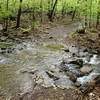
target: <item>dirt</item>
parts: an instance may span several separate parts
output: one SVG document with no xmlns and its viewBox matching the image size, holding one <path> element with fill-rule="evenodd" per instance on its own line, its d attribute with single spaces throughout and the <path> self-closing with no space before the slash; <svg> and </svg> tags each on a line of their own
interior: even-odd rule
<svg viewBox="0 0 100 100">
<path fill-rule="evenodd" d="M 40 90 L 36 90 L 36 89 L 30 93 L 27 93 L 22 96 L 17 97 L 16 99 L 11 99 L 14 100 L 82 100 L 82 97 L 81 92 L 76 89 L 68 89 L 64 90 L 58 89 L 49 88 L 45 89 L 47 88 L 42 88 L 42 89 L 38 87 L 36 87 Z"/>
<path fill-rule="evenodd" d="M 96 32 L 92 32 L 89 30 L 87 30 L 91 33 L 80 34 L 76 33 L 77 34 L 72 34 L 71 39 L 70 37 L 71 40 L 76 42 L 79 46 L 79 47 L 83 47 L 82 46 L 87 48 L 89 52 L 90 51 L 92 53 L 98 54 L 99 56 L 100 52 L 100 32 L 98 29 Z"/>
<path fill-rule="evenodd" d="M 55 42 L 60 43 L 58 42 L 63 43 L 68 43 L 68 41 L 66 41 L 66 38 L 68 38 L 69 34 L 74 32 L 78 27 L 79 23 L 75 23 L 75 24 L 72 23 L 68 25 L 57 25 L 57 26 L 52 28 L 52 27 L 49 29 L 45 29 L 43 33 L 41 34 L 37 34 L 41 39 L 42 40 L 46 42 L 47 41 L 51 42 Z"/>
<path fill-rule="evenodd" d="M 68 89 L 63 89 L 65 90 L 61 89 L 57 88 L 58 89 L 50 88 L 44 88 L 40 86 L 36 85 L 33 90 L 33 91 L 25 93 L 25 94 L 20 95 L 20 94 L 11 99 L 12 100 L 100 100 L 100 84 L 96 85 L 94 89 L 91 90 L 91 88 L 88 88 L 86 91 L 86 89 L 87 87 L 84 88 L 84 87 L 81 87 L 81 89 L 72 88 Z M 85 91 L 82 91 L 84 90 L 85 90 Z"/>
</svg>

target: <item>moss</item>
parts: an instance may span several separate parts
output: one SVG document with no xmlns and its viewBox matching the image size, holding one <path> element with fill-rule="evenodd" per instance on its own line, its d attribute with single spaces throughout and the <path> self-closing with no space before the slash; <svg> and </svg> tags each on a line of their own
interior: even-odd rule
<svg viewBox="0 0 100 100">
<path fill-rule="evenodd" d="M 46 45 L 46 48 L 54 50 L 58 50 L 64 48 L 64 45 L 62 44 L 50 44 Z"/>
</svg>

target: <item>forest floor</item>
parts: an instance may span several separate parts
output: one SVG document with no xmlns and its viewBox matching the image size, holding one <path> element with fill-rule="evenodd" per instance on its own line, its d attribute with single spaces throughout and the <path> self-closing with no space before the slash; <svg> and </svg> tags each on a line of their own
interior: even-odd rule
<svg viewBox="0 0 100 100">
<path fill-rule="evenodd" d="M 33 32 L 32 36 L 35 37 L 36 37 L 40 40 L 44 42 L 57 43 L 62 43 L 68 45 L 74 45 L 78 48 L 85 47 L 90 51 L 97 54 L 100 54 L 100 31 L 92 32 L 88 34 L 73 34 L 79 27 L 79 22 L 74 22 L 76 23 L 65 24 L 49 25 L 44 25 L 45 29 L 41 30 L 41 28 L 38 33 L 37 31 L 35 35 Z M 85 93 L 82 93 L 82 90 L 85 90 L 83 89 L 88 87 L 84 87 L 84 86 L 77 89 L 62 89 L 44 88 L 38 85 L 34 85 L 33 91 L 30 92 L 30 91 L 22 95 L 18 95 L 10 100 L 100 100 L 100 84 L 95 85 L 97 86 L 93 86 L 93 89 L 88 89 L 89 91 Z M 30 32 L 32 33 L 32 29 Z"/>
</svg>

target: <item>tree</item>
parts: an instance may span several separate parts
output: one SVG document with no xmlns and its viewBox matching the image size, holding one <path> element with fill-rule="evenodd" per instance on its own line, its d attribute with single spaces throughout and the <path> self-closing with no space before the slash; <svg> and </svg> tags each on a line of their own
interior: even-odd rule
<svg viewBox="0 0 100 100">
<path fill-rule="evenodd" d="M 8 18 L 9 20 L 8 15 L 5 19 L 5 31 L 9 30 L 8 29 Z M 9 5 L 9 0 L 7 0 L 6 9 L 8 13 L 8 11 L 9 7 L 8 9 Z"/>
<path fill-rule="evenodd" d="M 19 9 L 18 10 L 17 21 L 16 28 L 19 28 L 20 26 L 20 21 L 22 8 L 21 5 L 22 7 L 22 0 L 20 0 Z"/>
<path fill-rule="evenodd" d="M 51 10 L 49 10 L 48 14 L 47 14 L 50 21 L 52 22 L 53 20 L 54 11 L 57 5 L 58 0 L 55 0 L 55 2 Z"/>
<path fill-rule="evenodd" d="M 98 25 L 100 24 L 100 20 L 99 22 L 100 18 L 100 7 L 99 9 L 100 5 L 100 0 L 98 3 L 97 16 L 96 28 L 98 28 Z"/>
</svg>

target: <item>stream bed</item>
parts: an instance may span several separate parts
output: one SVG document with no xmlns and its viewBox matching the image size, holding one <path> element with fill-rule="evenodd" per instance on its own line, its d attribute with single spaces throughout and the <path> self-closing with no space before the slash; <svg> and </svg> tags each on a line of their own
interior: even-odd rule
<svg viewBox="0 0 100 100">
<path fill-rule="evenodd" d="M 75 47 L 70 45 L 70 46 L 62 44 L 63 43 L 52 43 L 54 42 L 45 43 L 41 41 L 31 41 L 29 42 L 24 42 L 15 46 L 14 48 L 15 48 L 13 52 L 12 53 L 8 53 L 0 54 L 0 100 L 10 100 L 11 97 L 14 96 L 19 93 L 25 93 L 32 90 L 34 85 L 34 82 L 46 88 L 50 87 L 57 88 L 65 89 L 68 88 L 73 88 L 77 87 L 76 83 L 79 86 L 85 84 L 89 82 L 95 81 L 100 75 L 100 58 L 98 55 L 94 54 L 90 54 L 85 50 L 83 49 L 79 50 L 79 49 Z"/>
</svg>

